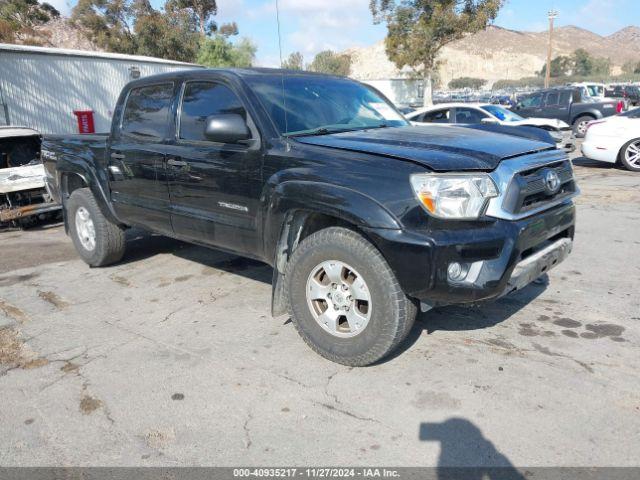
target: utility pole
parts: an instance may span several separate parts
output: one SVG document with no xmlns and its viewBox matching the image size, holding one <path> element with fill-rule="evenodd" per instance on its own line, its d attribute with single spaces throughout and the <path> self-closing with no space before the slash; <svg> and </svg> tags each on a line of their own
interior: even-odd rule
<svg viewBox="0 0 640 480">
<path fill-rule="evenodd" d="M 558 17 L 559 14 L 558 11 L 552 9 L 548 12 L 549 26 L 549 40 L 547 62 L 546 68 L 545 83 L 545 88 L 549 88 L 550 82 L 551 67 L 553 44 L 553 39 L 554 19 Z"/>
</svg>

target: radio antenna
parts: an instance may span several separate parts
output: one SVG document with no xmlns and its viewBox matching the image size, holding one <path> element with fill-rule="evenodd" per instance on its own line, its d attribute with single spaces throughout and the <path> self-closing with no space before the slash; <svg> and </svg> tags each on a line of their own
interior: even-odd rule
<svg viewBox="0 0 640 480">
<path fill-rule="evenodd" d="M 275 0 L 277 25 L 278 41 L 279 48 L 280 68 L 283 69 L 282 43 L 280 24 L 279 5 L 279 1 Z M 283 70 L 281 73 L 282 94 L 283 98 L 283 107 L 285 127 L 285 133 L 288 132 L 287 109 L 286 104 L 285 85 L 285 81 L 284 79 L 285 75 Z"/>
</svg>

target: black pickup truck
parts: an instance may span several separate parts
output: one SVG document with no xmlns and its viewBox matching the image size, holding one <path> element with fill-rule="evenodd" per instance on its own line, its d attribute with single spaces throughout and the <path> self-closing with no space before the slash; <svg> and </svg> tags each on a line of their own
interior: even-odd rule
<svg viewBox="0 0 640 480">
<path fill-rule="evenodd" d="M 352 80 L 316 74 L 263 69 L 189 71 L 150 77 L 129 83 L 119 97 L 110 135 L 45 137 L 43 151 L 48 181 L 63 203 L 67 230 L 83 260 L 95 268 L 120 261 L 125 251 L 125 228 L 134 226 L 263 261 L 274 267 L 272 308 L 274 316 L 289 312 L 300 335 L 316 352 L 336 362 L 357 366 L 372 364 L 391 352 L 409 334 L 419 306 L 425 311 L 437 305 L 475 302 L 496 298 L 523 287 L 565 259 L 571 250 L 576 212 L 571 198 L 578 194 L 572 167 L 565 153 L 544 142 L 451 126 L 411 126 L 389 101 L 376 90 Z"/>
<path fill-rule="evenodd" d="M 583 99 L 581 89 L 574 87 L 562 87 L 538 91 L 520 96 L 513 110 L 523 117 L 536 117 L 551 118 L 561 120 L 572 126 L 574 135 L 579 138 L 585 137 L 588 122 L 620 113 L 624 107 L 622 100 L 611 99 L 603 101 L 594 101 L 590 99 Z"/>
</svg>

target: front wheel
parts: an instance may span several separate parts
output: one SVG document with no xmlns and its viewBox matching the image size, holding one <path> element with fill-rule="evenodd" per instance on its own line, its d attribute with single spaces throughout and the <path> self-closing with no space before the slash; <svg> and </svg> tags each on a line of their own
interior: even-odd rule
<svg viewBox="0 0 640 480">
<path fill-rule="evenodd" d="M 636 172 L 640 172 L 640 139 L 634 139 L 629 142 L 622 147 L 620 155 L 620 160 L 623 166 L 628 170 Z"/>
<path fill-rule="evenodd" d="M 584 138 L 586 134 L 587 128 L 588 123 L 594 120 L 594 118 L 590 116 L 581 116 L 574 122 L 573 127 L 573 132 L 576 138 Z"/>
<path fill-rule="evenodd" d="M 290 311 L 294 325 L 303 339 L 315 352 L 332 361 L 349 366 L 367 366 L 383 358 L 399 345 L 409 332 L 416 317 L 417 309 L 415 303 L 404 294 L 393 272 L 378 250 L 360 235 L 346 228 L 332 227 L 315 233 L 303 240 L 290 259 L 287 272 Z"/>
<path fill-rule="evenodd" d="M 69 228 L 69 233 L 76 249 L 81 258 L 88 264 L 93 267 L 105 266 L 119 261 L 123 256 L 125 249 L 125 234 L 122 228 L 110 222 L 102 213 L 90 189 L 86 188 L 74 190 L 65 205 Z"/>
</svg>

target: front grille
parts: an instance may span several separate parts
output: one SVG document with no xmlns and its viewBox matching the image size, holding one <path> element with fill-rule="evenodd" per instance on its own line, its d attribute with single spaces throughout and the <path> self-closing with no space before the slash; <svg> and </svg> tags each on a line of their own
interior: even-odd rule
<svg viewBox="0 0 640 480">
<path fill-rule="evenodd" d="M 549 203 L 558 201 L 565 197 L 571 197 L 577 190 L 570 160 L 565 160 L 516 173 L 507 193 L 503 207 L 507 211 L 514 214 L 522 214 L 543 207 Z M 559 182 L 559 189 L 552 193 L 546 187 L 545 176 L 550 171 L 556 172 Z"/>
</svg>

